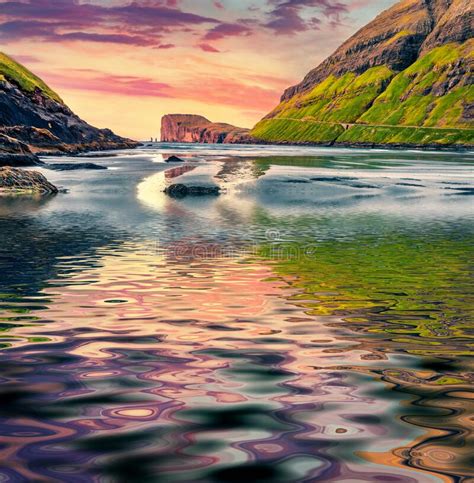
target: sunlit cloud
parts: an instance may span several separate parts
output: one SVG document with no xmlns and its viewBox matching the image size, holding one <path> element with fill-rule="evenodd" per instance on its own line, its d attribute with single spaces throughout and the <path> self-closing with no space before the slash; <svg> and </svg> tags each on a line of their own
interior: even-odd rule
<svg viewBox="0 0 474 483">
<path fill-rule="evenodd" d="M 190 112 L 204 115 L 214 121 L 224 121 L 249 128 L 276 105 L 284 89 L 297 82 L 361 26 L 397 0 L 6 0 L 0 0 L 0 39 L 2 49 L 46 80 L 73 109 L 92 124 L 115 129 L 118 133 L 137 138 L 156 137 L 161 116 L 170 112 Z"/>
</svg>

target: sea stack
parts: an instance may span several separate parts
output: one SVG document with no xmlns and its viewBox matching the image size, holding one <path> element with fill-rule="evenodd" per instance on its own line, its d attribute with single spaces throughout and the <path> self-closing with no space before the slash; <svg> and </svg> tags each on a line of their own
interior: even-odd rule
<svg viewBox="0 0 474 483">
<path fill-rule="evenodd" d="M 181 114 L 171 114 L 163 116 L 161 124 L 161 142 L 168 142 L 195 143 L 226 143 L 250 143 L 252 138 L 248 135 L 250 129 L 236 127 L 225 123 L 213 123 L 204 117 L 199 115 Z"/>
</svg>

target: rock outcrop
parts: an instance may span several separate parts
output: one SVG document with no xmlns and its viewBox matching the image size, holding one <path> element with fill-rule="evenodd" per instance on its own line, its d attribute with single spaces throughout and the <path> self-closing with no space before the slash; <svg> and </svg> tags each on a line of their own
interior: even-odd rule
<svg viewBox="0 0 474 483">
<path fill-rule="evenodd" d="M 88 150 L 102 150 L 137 147 L 138 143 L 118 136 L 108 129 L 98 129 L 88 124 L 71 111 L 65 104 L 61 98 L 40 79 L 24 67 L 6 55 L 0 52 L 0 153 L 10 149 L 6 137 L 15 139 L 19 142 L 17 150 L 10 154 L 20 155 L 25 159 L 25 155 L 37 153 L 76 153 Z M 26 154 L 24 145 L 29 146 Z M 31 162 L 34 163 L 34 157 L 30 157 Z M 14 158 L 10 158 L 13 164 Z"/>
<path fill-rule="evenodd" d="M 177 184 L 172 184 L 165 188 L 164 193 L 173 198 L 183 198 L 189 196 L 218 196 L 220 193 L 220 188 L 217 186 L 211 186 L 189 185 L 179 183 Z"/>
<path fill-rule="evenodd" d="M 36 155 L 32 153 L 28 145 L 14 138 L 0 132 L 0 166 L 30 166 L 40 164 L 40 162 Z"/>
<path fill-rule="evenodd" d="M 236 127 L 225 123 L 213 123 L 204 117 L 198 115 L 176 114 L 172 114 L 163 116 L 161 124 L 161 142 L 168 142 L 197 143 L 247 143 L 251 142 L 248 129 Z"/>
<path fill-rule="evenodd" d="M 474 91 L 472 71 L 474 66 L 474 3 L 464 0 L 402 0 L 360 30 L 337 49 L 335 53 L 306 75 L 301 82 L 285 91 L 278 106 L 261 121 L 249 134 L 264 142 L 361 145 L 468 146 L 474 144 L 474 130 L 473 117 Z"/>
<path fill-rule="evenodd" d="M 10 167 L 0 168 L 0 193 L 26 193 L 49 194 L 54 194 L 58 193 L 58 189 L 45 178 L 41 173 Z"/>
<path fill-rule="evenodd" d="M 77 162 L 72 163 L 51 163 L 43 165 L 46 169 L 50 169 L 56 171 L 67 171 L 88 170 L 105 170 L 109 169 L 106 166 L 98 165 L 94 163 L 86 162 L 87 163 Z"/>
</svg>

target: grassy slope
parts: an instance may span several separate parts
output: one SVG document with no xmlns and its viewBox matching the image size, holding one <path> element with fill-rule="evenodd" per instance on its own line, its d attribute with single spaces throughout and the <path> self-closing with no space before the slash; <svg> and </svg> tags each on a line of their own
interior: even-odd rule
<svg viewBox="0 0 474 483">
<path fill-rule="evenodd" d="M 358 76 L 350 72 L 339 78 L 330 76 L 311 91 L 297 96 L 280 104 L 270 115 L 272 119 L 266 119 L 257 124 L 251 133 L 255 137 L 266 141 L 281 142 L 329 142 L 333 141 L 353 143 L 402 144 L 474 144 L 474 127 L 471 121 L 463 118 L 464 107 L 474 102 L 474 86 L 465 86 L 452 90 L 446 95 L 436 96 L 432 93 L 424 94 L 447 81 L 453 63 L 473 58 L 473 40 L 460 45 L 452 43 L 432 50 L 405 70 L 397 75 L 384 66 L 375 67 Z M 316 124 L 316 122 L 329 123 L 354 123 L 372 125 L 365 127 L 360 125 L 351 127 L 346 131 L 336 124 Z"/>
<path fill-rule="evenodd" d="M 38 89 L 39 89 L 48 97 L 58 102 L 63 103 L 62 99 L 39 78 L 32 73 L 27 69 L 6 55 L 0 52 L 0 81 L 6 79 L 16 84 L 24 91 L 31 93 Z"/>
</svg>

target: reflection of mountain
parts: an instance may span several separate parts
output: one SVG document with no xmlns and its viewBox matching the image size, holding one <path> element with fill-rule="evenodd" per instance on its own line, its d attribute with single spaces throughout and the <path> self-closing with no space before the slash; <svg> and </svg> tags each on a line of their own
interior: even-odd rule
<svg viewBox="0 0 474 483">
<path fill-rule="evenodd" d="M 60 216 L 60 222 L 37 219 L 31 216 L 20 217 L 10 216 L 3 218 L 1 222 L 3 243 L 0 249 L 2 272 L 0 279 L 0 293 L 17 296 L 28 295 L 36 295 L 42 288 L 47 280 L 55 279 L 60 273 L 70 273 L 88 266 L 96 265 L 94 254 L 96 249 L 119 241 L 124 236 L 107 225 L 98 217 L 84 215 L 78 216 L 72 214 Z M 77 263 L 68 266 L 67 257 L 78 257 Z M 21 206 L 28 201 L 19 201 Z M 28 204 L 28 211 L 31 206 L 31 200 Z M 4 209 L 5 199 L 1 201 Z"/>
<path fill-rule="evenodd" d="M 3 326 L 0 377 L 3 398 L 0 406 L 5 444 L 0 447 L 0 458 L 16 480 L 88 480 L 102 479 L 136 481 L 232 481 L 234 475 L 253 481 L 256 474 L 275 481 L 454 481 L 473 472 L 465 463 L 472 433 L 471 385 L 472 362 L 466 361 L 472 342 L 471 306 L 472 213 L 467 176 L 471 166 L 432 154 L 404 160 L 375 155 L 343 153 L 326 160 L 266 158 L 223 166 L 222 155 L 187 172 L 171 170 L 172 181 L 208 181 L 230 187 L 217 199 L 171 200 L 160 191 L 168 165 L 149 162 L 151 157 L 111 160 L 116 171 L 89 174 L 51 173 L 72 191 L 41 206 L 33 216 L 16 205 L 2 213 L 0 258 Z M 273 248 L 283 244 L 290 246 L 287 257 L 275 258 Z M 369 192 L 375 202 L 367 203 Z"/>
<path fill-rule="evenodd" d="M 361 352 L 350 349 L 354 342 L 341 339 L 340 334 L 289 304 L 284 298 L 283 281 L 274 279 L 270 267 L 255 260 L 202 258 L 197 250 L 189 260 L 170 250 L 157 251 L 153 244 L 131 242 L 103 249 L 93 264 L 59 282 L 53 278 L 43 294 L 50 298 L 47 311 L 34 312 L 48 321 L 14 329 L 16 347 L 1 354 L 0 374 L 7 382 L 2 388 L 5 400 L 0 409 L 16 451 L 5 445 L 0 448 L 0 457 L 16 467 L 18 474 L 31 480 L 60 479 L 67 460 L 68 479 L 123 479 L 124 473 L 130 481 L 234 481 L 222 475 L 247 471 L 252 475 L 258 465 L 259 474 L 291 475 L 286 481 L 300 481 L 299 475 L 307 475 L 306 481 L 328 480 L 328 475 L 348 474 L 382 481 L 396 477 L 406 482 L 412 471 L 398 465 L 391 452 L 395 440 L 410 445 L 420 433 L 401 419 L 408 410 L 394 394 L 369 373 L 370 362 L 361 361 Z M 375 468 L 356 455 L 355 451 L 383 453 L 385 457 Z M 368 378 L 377 388 L 377 394 L 368 396 L 361 390 Z M 367 374 L 357 374 L 357 365 L 362 365 Z M 327 351 L 332 346 L 336 351 L 329 357 Z M 344 363 L 344 371 L 332 367 Z M 298 464 L 304 456 L 303 471 Z"/>
<path fill-rule="evenodd" d="M 174 178 L 181 176 L 186 173 L 193 171 L 196 167 L 196 165 L 192 165 L 187 164 L 189 165 L 185 165 L 169 169 L 165 171 L 165 179 L 167 180 L 171 180 Z"/>
</svg>

